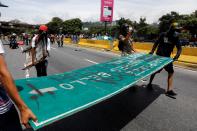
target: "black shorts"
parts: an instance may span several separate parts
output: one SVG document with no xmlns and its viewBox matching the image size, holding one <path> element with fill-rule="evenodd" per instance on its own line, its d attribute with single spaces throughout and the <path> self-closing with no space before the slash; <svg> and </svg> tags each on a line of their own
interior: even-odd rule
<svg viewBox="0 0 197 131">
<path fill-rule="evenodd" d="M 18 111 L 17 113 L 15 106 L 14 108 L 14 104 L 10 109 L 9 111 L 4 114 L 0 115 L 0 131 L 22 131 L 22 126 L 21 126 L 18 114 Z"/>
<path fill-rule="evenodd" d="M 164 68 L 168 73 L 174 73 L 173 63 L 171 63 L 167 65 L 162 69 L 157 72 L 161 72 Z"/>
</svg>

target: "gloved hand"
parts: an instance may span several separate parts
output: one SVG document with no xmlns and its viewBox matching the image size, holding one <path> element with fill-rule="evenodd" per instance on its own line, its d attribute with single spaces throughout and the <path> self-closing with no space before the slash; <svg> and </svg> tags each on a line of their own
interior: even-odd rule
<svg viewBox="0 0 197 131">
<path fill-rule="evenodd" d="M 175 57 L 174 56 L 173 61 L 177 61 L 179 59 Z"/>
</svg>

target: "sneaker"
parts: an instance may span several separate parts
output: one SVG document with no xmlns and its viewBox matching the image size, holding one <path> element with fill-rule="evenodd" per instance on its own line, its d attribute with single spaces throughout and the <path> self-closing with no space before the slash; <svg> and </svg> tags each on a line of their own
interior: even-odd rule
<svg viewBox="0 0 197 131">
<path fill-rule="evenodd" d="M 164 94 L 171 96 L 176 96 L 177 94 L 172 90 L 168 91 Z"/>
<path fill-rule="evenodd" d="M 152 90 L 153 90 L 153 88 L 152 84 L 148 84 L 146 87 L 147 89 Z"/>
</svg>

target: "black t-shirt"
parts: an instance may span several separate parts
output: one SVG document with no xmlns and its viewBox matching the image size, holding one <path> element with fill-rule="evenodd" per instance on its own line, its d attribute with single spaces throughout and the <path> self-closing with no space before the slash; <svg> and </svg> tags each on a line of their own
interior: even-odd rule
<svg viewBox="0 0 197 131">
<path fill-rule="evenodd" d="M 182 48 L 181 47 L 179 40 L 179 37 L 174 36 L 173 34 L 167 33 L 161 33 L 160 37 L 159 38 L 156 42 L 155 44 L 158 44 L 157 50 L 156 54 L 162 56 L 166 57 L 170 57 L 171 53 L 172 53 L 175 46 L 176 46 L 178 51 L 179 50 Z M 179 54 L 180 51 L 177 52 L 179 53 L 176 55 L 180 56 L 180 52 Z"/>
</svg>

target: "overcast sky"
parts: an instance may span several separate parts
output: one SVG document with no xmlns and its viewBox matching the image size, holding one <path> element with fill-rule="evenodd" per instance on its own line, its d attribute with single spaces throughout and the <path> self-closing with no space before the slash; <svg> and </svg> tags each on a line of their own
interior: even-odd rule
<svg viewBox="0 0 197 131">
<path fill-rule="evenodd" d="M 42 24 L 46 23 L 50 21 L 52 17 L 56 16 L 61 18 L 64 20 L 72 18 L 79 18 L 83 21 L 99 21 L 100 17 L 100 5 L 101 0 L 0 0 L 4 4 L 8 5 L 10 8 L 0 8 L 1 16 L 0 21 L 7 21 L 11 20 L 16 19 L 32 24 Z M 159 17 L 171 11 L 175 11 L 181 14 L 189 14 L 197 10 L 197 0 L 115 0 L 114 7 L 114 21 L 122 17 L 128 18 L 138 21 L 140 17 L 146 17 L 148 23 L 157 22 Z"/>
</svg>

